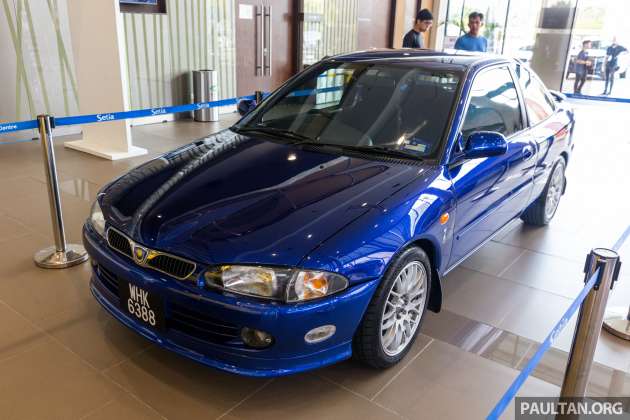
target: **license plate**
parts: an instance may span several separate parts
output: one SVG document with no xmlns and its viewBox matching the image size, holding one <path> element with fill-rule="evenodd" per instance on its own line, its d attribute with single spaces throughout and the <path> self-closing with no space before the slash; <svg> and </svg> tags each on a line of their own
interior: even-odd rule
<svg viewBox="0 0 630 420">
<path fill-rule="evenodd" d="M 119 287 L 120 295 L 120 303 L 122 308 L 132 317 L 152 328 L 157 329 L 164 329 L 163 305 L 160 297 L 134 284 L 124 281 L 120 281 Z"/>
</svg>

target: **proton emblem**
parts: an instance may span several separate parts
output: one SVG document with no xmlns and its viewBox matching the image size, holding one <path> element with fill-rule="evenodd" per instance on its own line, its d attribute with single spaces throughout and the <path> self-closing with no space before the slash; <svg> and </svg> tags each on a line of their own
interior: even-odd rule
<svg viewBox="0 0 630 420">
<path fill-rule="evenodd" d="M 144 263 L 147 256 L 148 252 L 145 248 L 139 246 L 135 246 L 134 249 L 134 259 L 137 264 L 141 265 Z"/>
</svg>

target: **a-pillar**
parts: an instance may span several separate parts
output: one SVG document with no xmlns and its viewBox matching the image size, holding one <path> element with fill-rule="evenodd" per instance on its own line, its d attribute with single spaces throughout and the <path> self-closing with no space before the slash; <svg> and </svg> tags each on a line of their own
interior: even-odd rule
<svg viewBox="0 0 630 420">
<path fill-rule="evenodd" d="M 129 110 L 128 84 L 125 57 L 125 43 L 123 22 L 118 0 L 68 0 L 68 9 L 72 43 L 77 75 L 80 114 L 101 114 Z M 129 121 L 113 121 L 82 126 L 83 135 L 82 140 L 66 142 L 64 146 L 108 159 L 115 160 L 147 154 L 147 150 L 133 145 Z"/>
</svg>

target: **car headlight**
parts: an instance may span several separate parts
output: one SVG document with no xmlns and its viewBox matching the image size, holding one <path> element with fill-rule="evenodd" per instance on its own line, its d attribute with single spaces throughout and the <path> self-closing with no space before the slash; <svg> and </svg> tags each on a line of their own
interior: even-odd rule
<svg viewBox="0 0 630 420">
<path fill-rule="evenodd" d="M 330 295 L 345 289 L 348 285 L 348 280 L 344 277 L 335 273 L 287 268 L 279 268 L 259 266 L 229 265 L 223 265 L 209 268 L 204 275 L 206 286 L 222 288 L 237 293 L 290 302 L 312 300 Z"/>
<path fill-rule="evenodd" d="M 104 236 L 105 234 L 105 220 L 97 198 L 93 204 L 91 209 L 90 216 L 89 220 L 91 225 L 94 229 L 99 235 Z"/>
</svg>

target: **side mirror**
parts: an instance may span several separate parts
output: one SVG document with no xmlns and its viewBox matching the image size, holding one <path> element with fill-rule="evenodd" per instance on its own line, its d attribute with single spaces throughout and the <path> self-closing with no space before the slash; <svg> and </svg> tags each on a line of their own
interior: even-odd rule
<svg viewBox="0 0 630 420">
<path fill-rule="evenodd" d="M 464 157 L 470 159 L 498 156 L 507 153 L 508 144 L 506 138 L 499 132 L 479 131 L 472 134 L 468 137 L 464 151 Z"/>
<path fill-rule="evenodd" d="M 247 115 L 249 113 L 255 109 L 257 105 L 256 101 L 253 99 L 244 99 L 240 101 L 239 101 L 237 105 L 237 109 L 240 115 L 243 116 Z"/>
</svg>

